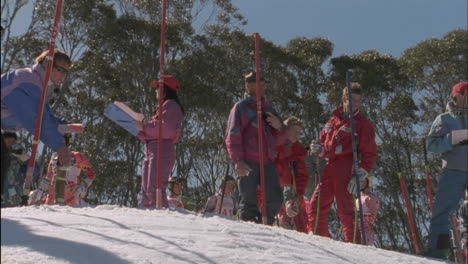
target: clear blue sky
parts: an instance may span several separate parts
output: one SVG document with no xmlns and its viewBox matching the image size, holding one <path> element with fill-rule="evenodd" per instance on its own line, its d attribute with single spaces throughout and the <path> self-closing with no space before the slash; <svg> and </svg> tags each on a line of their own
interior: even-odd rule
<svg viewBox="0 0 468 264">
<path fill-rule="evenodd" d="M 239 12 L 249 21 L 248 25 L 244 29 L 246 33 L 259 32 L 261 37 L 280 45 L 285 45 L 290 39 L 301 36 L 309 38 L 322 37 L 330 39 L 334 44 L 334 55 L 359 53 L 365 50 L 374 49 L 382 53 L 389 54 L 399 58 L 404 50 L 422 41 L 433 37 L 440 38 L 450 31 L 460 28 L 467 29 L 468 0 L 232 0 L 233 4 L 239 8 Z M 16 33 L 21 34 L 23 24 L 30 23 L 31 7 L 28 7 L 17 19 L 15 25 Z"/>
<path fill-rule="evenodd" d="M 440 38 L 450 31 L 459 28 L 467 29 L 467 0 L 232 0 L 233 4 L 239 8 L 239 12 L 245 16 L 249 23 L 245 29 L 247 33 L 259 32 L 262 37 L 280 45 L 284 45 L 292 38 L 301 36 L 309 38 L 322 37 L 330 39 L 335 45 L 334 55 L 359 53 L 365 50 L 373 49 L 399 58 L 404 50 L 422 41 L 433 37 Z"/>
</svg>

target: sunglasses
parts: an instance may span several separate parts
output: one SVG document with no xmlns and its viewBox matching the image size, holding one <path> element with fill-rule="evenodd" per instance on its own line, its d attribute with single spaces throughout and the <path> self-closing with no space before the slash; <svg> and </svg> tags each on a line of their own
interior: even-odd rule
<svg viewBox="0 0 468 264">
<path fill-rule="evenodd" d="M 69 70 L 63 67 L 58 65 L 54 65 L 54 68 L 56 68 L 58 72 L 62 73 L 63 74 L 68 74 L 69 72 Z"/>
</svg>

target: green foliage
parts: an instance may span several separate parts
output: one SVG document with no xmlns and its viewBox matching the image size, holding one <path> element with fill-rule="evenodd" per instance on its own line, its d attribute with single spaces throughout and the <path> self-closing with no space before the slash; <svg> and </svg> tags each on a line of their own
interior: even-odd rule
<svg viewBox="0 0 468 264">
<path fill-rule="evenodd" d="M 400 60 L 401 68 L 404 73 L 411 78 L 412 84 L 422 92 L 421 106 L 425 113 L 422 117 L 424 121 L 431 122 L 440 112 L 444 111 L 451 88 L 456 83 L 468 80 L 468 30 L 459 29 L 450 32 L 440 39 L 433 38 L 422 42 L 406 50 Z"/>
<path fill-rule="evenodd" d="M 398 172 L 404 175 L 415 214 L 420 242 L 426 239 L 429 214 L 425 195 L 424 166 L 428 166 L 433 182 L 440 171 L 437 157 L 429 156 L 426 164 L 423 149 L 423 142 L 426 130 L 436 115 L 443 111 L 452 84 L 467 79 L 468 32 L 460 29 L 447 33 L 443 38 L 427 40 L 407 49 L 399 59 L 371 50 L 356 54 L 344 55 L 332 58 L 334 44 L 328 39 L 299 37 L 291 39 L 284 48 L 266 40 L 261 40 L 261 72 L 266 81 L 266 96 L 284 119 L 294 114 L 304 121 L 304 136 L 301 140 L 305 145 L 315 138 L 333 109 L 340 105 L 346 70 L 353 69 L 352 80 L 363 86 L 362 111 L 375 126 L 378 146 L 378 157 L 372 173 L 374 177 L 374 192 L 383 200 L 375 228 L 377 245 L 384 248 L 402 251 L 413 251 L 405 212 L 399 191 Z M 57 46 L 72 55 L 73 70 L 62 87 L 60 96 L 54 108 L 58 115 L 85 125 L 85 132 L 76 136 L 72 147 L 87 154 L 98 175 L 88 196 L 91 204 L 109 203 L 137 207 L 139 198 L 141 166 L 144 156 L 144 145 L 135 138 L 103 116 L 105 106 L 116 100 L 125 102 L 132 108 L 149 118 L 156 106 L 154 91 L 148 84 L 158 76 L 160 51 L 160 1 L 150 0 L 87 0 L 65 2 Z M 245 34 L 242 28 L 246 21 L 230 0 L 168 1 L 167 33 L 164 72 L 175 76 L 181 82 L 180 99 L 186 111 L 182 133 L 176 148 L 177 158 L 173 174 L 189 179 L 183 197 L 187 209 L 197 211 L 202 210 L 207 198 L 216 192 L 222 177 L 233 174 L 233 169 L 227 157 L 224 142 L 224 134 L 229 110 L 244 94 L 243 75 L 255 69 L 254 36 Z M 15 10 L 21 9 L 27 1 L 6 2 L 9 9 L 2 9 L 2 24 L 8 28 L 2 35 L 2 72 L 31 64 L 33 57 L 46 48 L 51 26 L 55 0 L 36 1 L 31 24 L 24 36 L 11 37 L 8 33 Z M 341 238 L 336 212 L 333 208 L 330 217 L 332 237 Z M 213 9 L 213 17 L 208 17 L 199 29 L 194 28 L 194 22 L 208 7 Z M 24 139 L 26 147 L 30 147 L 31 135 Z M 48 157 L 50 151 L 45 148 L 41 158 Z M 329 72 L 324 72 L 324 65 L 330 61 Z"/>
</svg>

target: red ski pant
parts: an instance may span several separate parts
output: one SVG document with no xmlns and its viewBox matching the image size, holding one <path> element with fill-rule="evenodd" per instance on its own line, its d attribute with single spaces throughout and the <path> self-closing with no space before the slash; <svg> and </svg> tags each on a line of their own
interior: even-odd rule
<svg viewBox="0 0 468 264">
<path fill-rule="evenodd" d="M 353 205 L 354 201 L 352 195 L 346 190 L 351 177 L 352 156 L 346 156 L 337 158 L 328 161 L 321 175 L 320 183 L 316 188 L 310 202 L 308 203 L 309 207 L 308 214 L 308 231 L 313 233 L 316 220 L 317 207 L 317 203 L 319 203 L 318 225 L 316 234 L 320 236 L 331 237 L 328 228 L 327 216 L 332 206 L 334 199 L 336 199 L 337 207 L 337 212 L 341 222 L 345 242 L 353 242 L 354 225 L 355 217 Z M 360 243 L 360 235 L 359 226 L 357 224 L 356 243 Z"/>
</svg>

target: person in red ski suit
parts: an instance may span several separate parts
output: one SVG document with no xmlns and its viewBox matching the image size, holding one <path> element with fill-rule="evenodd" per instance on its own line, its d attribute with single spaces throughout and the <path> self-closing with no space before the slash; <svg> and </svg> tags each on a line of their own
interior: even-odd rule
<svg viewBox="0 0 468 264">
<path fill-rule="evenodd" d="M 307 216 L 305 210 L 304 193 L 308 183 L 309 177 L 305 161 L 305 157 L 307 152 L 303 145 L 297 141 L 300 136 L 303 128 L 302 121 L 295 117 L 290 117 L 283 122 L 286 127 L 288 136 L 285 144 L 281 145 L 276 148 L 278 154 L 276 159 L 275 164 L 280 180 L 280 184 L 283 189 L 283 198 L 285 202 L 278 215 L 279 222 L 280 226 L 288 228 L 292 219 L 294 222 L 294 227 L 296 231 L 307 233 Z"/>
<path fill-rule="evenodd" d="M 357 194 L 358 188 L 361 190 L 367 186 L 367 175 L 371 170 L 376 158 L 376 148 L 374 127 L 368 119 L 359 113 L 359 109 L 361 96 L 361 90 L 358 84 L 354 83 L 351 90 L 351 94 L 355 124 L 355 137 L 357 141 L 357 148 L 359 159 L 359 168 L 356 168 L 356 173 L 359 174 L 360 182 L 356 183 L 356 177 L 351 178 L 353 158 L 351 131 L 351 126 L 348 111 L 348 103 L 347 88 L 343 89 L 342 101 L 342 105 L 333 111 L 333 115 L 330 120 L 326 123 L 320 134 L 320 142 L 313 141 L 311 145 L 311 151 L 323 158 L 327 159 L 327 163 L 324 168 L 321 177 L 320 182 L 315 189 L 309 205 L 308 216 L 308 231 L 313 233 L 316 220 L 318 223 L 316 235 L 331 237 L 328 228 L 327 216 L 334 200 L 336 198 L 338 216 L 341 222 L 344 235 L 344 242 L 353 242 L 354 222 L 353 194 Z M 316 219 L 317 201 L 319 205 L 319 214 L 318 219 Z M 360 237 L 357 236 L 355 243 L 360 243 Z"/>
<path fill-rule="evenodd" d="M 159 124 L 158 110 L 154 110 L 154 114 L 148 122 L 134 121 L 139 132 L 136 136 L 146 144 L 145 155 L 145 159 L 142 168 L 142 180 L 141 184 L 142 196 L 141 206 L 147 208 L 154 208 L 156 205 L 157 160 L 158 138 L 162 138 L 161 149 L 161 177 L 162 207 L 168 208 L 168 203 L 166 189 L 169 177 L 175 163 L 175 144 L 178 140 L 181 132 L 184 110 L 178 99 L 179 82 L 172 75 L 163 75 L 164 87 L 163 92 L 164 100 L 162 112 L 163 126 L 161 135 L 159 135 L 158 123 Z M 151 84 L 152 87 L 157 88 L 160 81 L 156 81 Z M 155 89 L 156 93 L 156 99 L 158 96 L 158 89 Z"/>
<path fill-rule="evenodd" d="M 72 206 L 75 205 L 80 205 L 80 200 L 86 196 L 87 191 L 93 182 L 96 176 L 96 174 L 91 164 L 85 155 L 81 152 L 71 151 L 71 167 L 67 170 L 66 175 L 67 181 L 64 193 L 64 204 Z M 55 197 L 55 187 L 54 182 L 58 168 L 57 164 L 59 159 L 56 157 L 49 161 L 46 177 L 50 182 L 48 189 L 48 192 L 45 198 L 45 204 L 52 205 L 56 204 Z M 80 177 L 82 170 L 86 177 Z"/>
<path fill-rule="evenodd" d="M 260 222 L 260 213 L 258 209 L 257 198 L 256 194 L 257 188 L 260 184 L 259 162 L 258 135 L 256 92 L 256 73 L 251 71 L 245 78 L 246 98 L 235 104 L 230 112 L 225 137 L 225 142 L 228 155 L 234 164 L 235 171 L 238 181 L 238 186 L 241 197 L 240 202 L 240 219 L 244 221 Z M 278 115 L 271 105 L 266 103 L 264 95 L 264 83 L 262 79 L 260 83 L 261 106 L 263 114 L 262 125 L 263 123 L 263 145 L 264 169 L 266 196 L 266 216 L 268 225 L 272 225 L 278 212 L 282 205 L 282 193 L 274 163 L 276 155 L 275 146 L 282 143 L 286 137 L 285 129 Z"/>
</svg>

